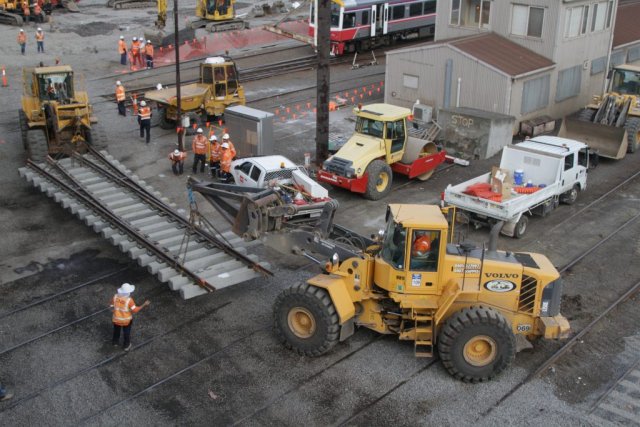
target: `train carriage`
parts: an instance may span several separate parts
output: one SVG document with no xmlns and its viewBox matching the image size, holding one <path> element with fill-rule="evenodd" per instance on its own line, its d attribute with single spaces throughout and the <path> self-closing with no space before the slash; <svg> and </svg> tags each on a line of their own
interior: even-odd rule
<svg viewBox="0 0 640 427">
<path fill-rule="evenodd" d="M 332 54 L 340 55 L 357 51 L 362 51 L 393 43 L 398 40 L 404 40 L 428 37 L 434 34 L 436 11 L 436 0 L 400 0 L 396 1 L 366 0 L 345 0 L 342 7 L 336 3 L 331 2 L 331 24 L 330 37 Z M 315 14 L 313 1 L 310 7 L 309 35 L 313 37 L 315 32 Z"/>
</svg>

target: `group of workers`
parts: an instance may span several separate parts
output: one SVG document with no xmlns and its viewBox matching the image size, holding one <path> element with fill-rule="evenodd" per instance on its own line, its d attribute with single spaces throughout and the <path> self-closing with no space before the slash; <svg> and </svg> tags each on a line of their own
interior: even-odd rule
<svg viewBox="0 0 640 427">
<path fill-rule="evenodd" d="M 35 35 L 35 39 L 37 44 L 37 53 L 44 53 L 44 32 L 42 28 L 38 27 Z M 21 54 L 24 55 L 26 51 L 27 35 L 24 29 L 20 29 L 17 38 L 17 42 L 19 45 L 21 50 Z"/>
<path fill-rule="evenodd" d="M 130 56 L 131 67 L 139 66 L 140 68 L 153 69 L 154 47 L 150 40 L 144 40 L 144 38 L 133 37 L 130 47 L 128 49 L 124 38 L 121 34 L 118 44 L 118 51 L 120 55 L 120 61 L 121 65 L 127 65 L 127 60 L 128 52 Z"/>
<path fill-rule="evenodd" d="M 207 165 L 209 165 L 211 176 L 215 178 L 219 178 L 226 181 L 230 179 L 230 169 L 232 160 L 236 157 L 237 153 L 228 133 L 223 133 L 221 144 L 215 134 L 211 131 L 208 140 L 202 128 L 198 128 L 192 142 L 192 150 L 194 154 L 194 159 L 192 167 L 192 173 L 197 174 L 199 165 L 200 173 L 204 173 Z M 176 149 L 169 154 L 169 158 L 172 163 L 172 170 L 175 175 L 181 175 L 184 171 L 184 162 L 187 156 L 185 152 Z"/>
<path fill-rule="evenodd" d="M 45 19 L 45 14 L 42 8 L 43 4 L 43 0 L 39 0 L 31 5 L 27 0 L 23 0 L 21 5 L 23 18 L 24 22 L 33 21 L 37 23 L 42 23 Z"/>
</svg>

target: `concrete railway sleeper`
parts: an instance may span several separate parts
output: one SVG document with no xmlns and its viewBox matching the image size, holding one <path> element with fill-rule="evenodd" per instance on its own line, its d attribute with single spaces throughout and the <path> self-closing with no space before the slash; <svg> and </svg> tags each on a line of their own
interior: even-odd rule
<svg viewBox="0 0 640 427">
<path fill-rule="evenodd" d="M 47 167 L 30 162 L 20 172 L 28 181 L 54 199 L 115 245 L 162 281 L 169 284 L 171 290 L 179 290 L 182 297 L 186 299 L 229 286 L 263 275 L 271 274 L 266 264 L 260 264 L 255 256 L 247 255 L 247 245 L 239 239 L 230 240 L 230 245 L 206 231 L 192 225 L 189 221 L 160 199 L 160 195 L 136 177 L 130 177 L 130 172 L 118 162 L 103 157 L 102 161 L 110 164 L 109 169 L 100 166 L 88 155 L 72 159 L 64 159 L 57 162 L 49 159 L 53 167 Z M 179 245 L 186 234 L 196 247 Z M 203 252 L 201 242 L 208 250 Z M 164 226 L 157 228 L 158 223 Z"/>
</svg>

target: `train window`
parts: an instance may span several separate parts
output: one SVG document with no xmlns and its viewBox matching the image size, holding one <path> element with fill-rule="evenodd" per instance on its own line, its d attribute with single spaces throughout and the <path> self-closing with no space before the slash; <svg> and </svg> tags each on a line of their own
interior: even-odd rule
<svg viewBox="0 0 640 427">
<path fill-rule="evenodd" d="M 361 16 L 361 20 L 360 24 L 363 25 L 368 25 L 370 24 L 369 17 L 369 12 L 370 11 L 366 10 L 362 12 Z"/>
<path fill-rule="evenodd" d="M 431 0 L 423 3 L 424 5 L 423 13 L 424 15 L 431 14 L 436 12 L 436 2 L 435 0 Z"/>
<path fill-rule="evenodd" d="M 422 14 L 422 3 L 413 3 L 409 5 L 409 16 L 411 17 L 418 16 Z"/>
<path fill-rule="evenodd" d="M 352 28 L 356 27 L 356 20 L 355 13 L 344 13 L 343 18 L 343 29 Z"/>
<path fill-rule="evenodd" d="M 392 19 L 395 20 L 404 18 L 405 14 L 405 8 L 404 4 L 399 6 L 394 6 L 393 8 L 392 15 Z"/>
<path fill-rule="evenodd" d="M 334 27 L 339 27 L 340 23 L 340 15 L 341 13 L 340 6 L 332 2 L 331 5 L 331 26 Z"/>
</svg>

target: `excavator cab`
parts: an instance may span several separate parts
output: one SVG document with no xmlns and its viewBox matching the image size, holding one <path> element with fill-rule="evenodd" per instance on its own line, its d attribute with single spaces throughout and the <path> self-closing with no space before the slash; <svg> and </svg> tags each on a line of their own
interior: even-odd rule
<svg viewBox="0 0 640 427">
<path fill-rule="evenodd" d="M 214 21 L 220 21 L 233 19 L 235 15 L 234 6 L 236 0 L 198 0 L 196 8 L 196 15 L 204 19 Z"/>
</svg>

